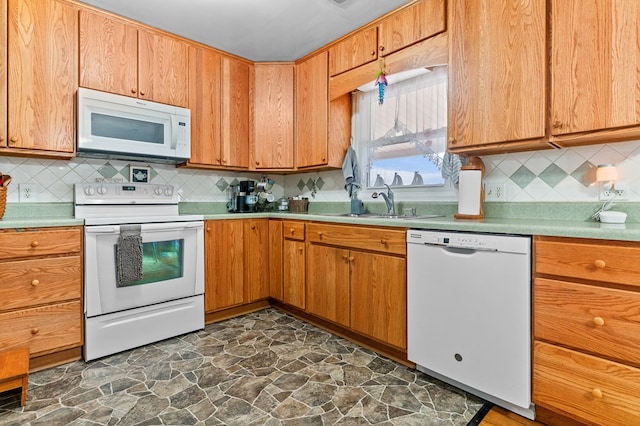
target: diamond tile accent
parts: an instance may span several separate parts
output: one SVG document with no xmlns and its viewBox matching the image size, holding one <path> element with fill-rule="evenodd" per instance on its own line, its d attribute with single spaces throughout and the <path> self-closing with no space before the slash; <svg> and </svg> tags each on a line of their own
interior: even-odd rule
<svg viewBox="0 0 640 426">
<path fill-rule="evenodd" d="M 324 179 L 323 181 L 322 177 L 318 177 L 318 179 L 316 181 L 316 187 L 319 189 L 317 190 L 321 190 L 325 184 Z"/>
<path fill-rule="evenodd" d="M 158 177 L 158 172 L 152 167 L 150 167 L 150 173 L 149 182 L 151 182 L 157 175 Z"/>
<path fill-rule="evenodd" d="M 520 188 L 524 188 L 535 179 L 536 175 L 523 165 L 522 164 L 509 178 L 516 183 Z"/>
<path fill-rule="evenodd" d="M 570 174 L 571 176 L 579 182 L 586 187 L 590 186 L 592 183 L 596 181 L 596 171 L 597 167 L 589 161 L 586 161 Z"/>
<path fill-rule="evenodd" d="M 546 168 L 542 171 L 538 177 L 552 188 L 559 184 L 562 180 L 568 176 L 568 173 L 563 170 L 559 167 L 553 163 Z"/>
<path fill-rule="evenodd" d="M 225 190 L 229 185 L 224 178 L 220 178 L 215 184 L 215 185 L 221 192 L 225 191 Z"/>
<path fill-rule="evenodd" d="M 118 170 L 114 167 L 108 162 L 107 162 L 97 170 L 100 175 L 106 178 L 113 178 L 117 173 L 118 175 Z"/>
<path fill-rule="evenodd" d="M 234 178 L 230 183 L 229 185 L 234 186 L 239 185 L 240 181 L 236 178 Z"/>
<path fill-rule="evenodd" d="M 302 179 L 300 179 L 297 185 L 298 189 L 301 191 L 303 190 L 306 184 L 305 183 Z"/>
<path fill-rule="evenodd" d="M 314 180 L 311 178 L 309 178 L 306 185 L 309 190 L 312 190 L 314 185 Z"/>
</svg>

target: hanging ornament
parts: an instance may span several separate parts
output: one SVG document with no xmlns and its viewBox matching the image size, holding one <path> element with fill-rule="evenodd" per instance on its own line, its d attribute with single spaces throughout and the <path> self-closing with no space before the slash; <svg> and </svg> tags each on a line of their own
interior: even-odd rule
<svg viewBox="0 0 640 426">
<path fill-rule="evenodd" d="M 379 99 L 379 105 L 382 105 L 384 101 L 384 96 L 385 88 L 388 84 L 386 77 L 386 73 L 384 69 L 384 58 L 380 58 L 379 62 L 380 70 L 376 76 L 375 85 L 379 86 L 378 87 Z"/>
</svg>

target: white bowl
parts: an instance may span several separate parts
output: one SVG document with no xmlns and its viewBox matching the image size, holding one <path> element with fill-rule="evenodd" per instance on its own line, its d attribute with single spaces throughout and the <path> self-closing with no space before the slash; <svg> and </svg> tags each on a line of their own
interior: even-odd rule
<svg viewBox="0 0 640 426">
<path fill-rule="evenodd" d="M 623 212 L 613 211 L 602 211 L 599 215 L 600 221 L 604 223 L 624 223 L 626 219 L 627 214 Z"/>
</svg>

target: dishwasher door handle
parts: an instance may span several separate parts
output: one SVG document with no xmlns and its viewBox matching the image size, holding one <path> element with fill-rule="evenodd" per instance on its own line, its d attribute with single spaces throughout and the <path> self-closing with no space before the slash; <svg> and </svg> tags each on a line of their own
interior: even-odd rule
<svg viewBox="0 0 640 426">
<path fill-rule="evenodd" d="M 453 253 L 466 254 L 472 254 L 476 252 L 498 252 L 498 250 L 493 248 L 477 248 L 461 247 L 457 247 L 449 246 L 445 244 L 435 244 L 425 243 L 424 246 L 428 246 L 442 249 Z"/>
</svg>

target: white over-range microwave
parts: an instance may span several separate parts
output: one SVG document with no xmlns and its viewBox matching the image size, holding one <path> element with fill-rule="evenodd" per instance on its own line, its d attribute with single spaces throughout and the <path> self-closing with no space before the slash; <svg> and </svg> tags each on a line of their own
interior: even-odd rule
<svg viewBox="0 0 640 426">
<path fill-rule="evenodd" d="M 178 163 L 183 162 L 190 158 L 190 109 L 178 107 L 84 88 L 78 88 L 78 106 L 77 149 L 78 155 L 111 158 Z"/>
</svg>

